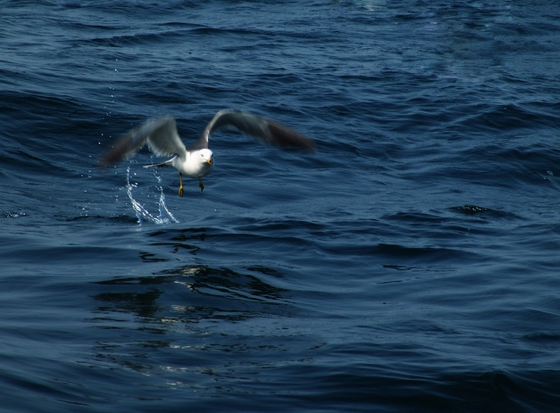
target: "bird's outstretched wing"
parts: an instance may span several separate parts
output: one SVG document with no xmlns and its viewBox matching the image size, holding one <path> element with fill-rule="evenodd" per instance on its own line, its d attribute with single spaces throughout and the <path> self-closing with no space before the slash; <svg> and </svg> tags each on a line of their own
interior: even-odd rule
<svg viewBox="0 0 560 413">
<path fill-rule="evenodd" d="M 227 109 L 218 112 L 206 127 L 202 135 L 199 140 L 189 147 L 189 150 L 208 148 L 208 142 L 209 138 L 212 133 L 222 129 L 236 129 L 239 131 L 271 145 L 297 147 L 313 151 L 315 146 L 311 140 L 284 125 L 262 117 L 246 112 Z"/>
<path fill-rule="evenodd" d="M 186 156 L 186 149 L 178 134 L 176 126 L 176 120 L 172 117 L 162 117 L 160 118 L 152 119 L 126 133 L 115 145 L 115 146 L 102 157 L 101 162 L 106 165 L 111 165 L 132 157 L 144 144 L 148 144 L 150 148 L 156 155 L 165 156 L 177 155 L 184 159 Z"/>
</svg>

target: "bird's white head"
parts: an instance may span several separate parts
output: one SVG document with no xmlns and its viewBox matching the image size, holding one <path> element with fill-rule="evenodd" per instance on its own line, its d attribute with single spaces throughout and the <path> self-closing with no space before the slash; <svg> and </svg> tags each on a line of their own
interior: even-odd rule
<svg viewBox="0 0 560 413">
<path fill-rule="evenodd" d="M 210 172 L 214 165 L 213 156 L 213 152 L 209 149 L 200 149 L 197 154 L 196 157 L 201 169 Z"/>
<path fill-rule="evenodd" d="M 202 149 L 198 151 L 199 153 L 199 160 L 203 163 L 207 163 L 211 165 L 213 164 L 213 152 L 209 149 Z"/>
</svg>

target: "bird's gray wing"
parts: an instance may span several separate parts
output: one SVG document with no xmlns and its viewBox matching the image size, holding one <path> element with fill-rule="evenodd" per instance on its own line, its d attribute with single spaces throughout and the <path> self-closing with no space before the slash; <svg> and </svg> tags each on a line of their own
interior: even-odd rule
<svg viewBox="0 0 560 413">
<path fill-rule="evenodd" d="M 309 150 L 314 150 L 314 145 L 312 141 L 298 132 L 291 129 L 286 126 L 268 119 L 246 112 L 227 109 L 218 112 L 206 127 L 202 135 L 199 140 L 189 147 L 189 150 L 208 148 L 208 142 L 209 138 L 212 133 L 222 129 L 236 129 L 239 131 L 271 145 L 299 147 Z"/>
<path fill-rule="evenodd" d="M 176 126 L 176 120 L 172 117 L 162 117 L 149 120 L 143 124 L 129 131 L 102 157 L 101 162 L 106 165 L 111 165 L 132 157 L 144 144 L 148 144 L 150 148 L 156 155 L 165 156 L 177 155 L 184 159 L 186 156 L 186 149 L 178 134 Z"/>
</svg>

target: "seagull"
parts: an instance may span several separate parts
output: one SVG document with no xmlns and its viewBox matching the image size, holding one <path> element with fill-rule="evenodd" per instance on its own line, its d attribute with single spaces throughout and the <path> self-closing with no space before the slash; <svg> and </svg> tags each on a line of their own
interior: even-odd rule
<svg viewBox="0 0 560 413">
<path fill-rule="evenodd" d="M 248 112 L 229 109 L 225 109 L 218 112 L 208 124 L 199 139 L 193 144 L 187 148 L 183 143 L 178 133 L 175 118 L 168 116 L 148 120 L 143 124 L 127 132 L 101 159 L 102 165 L 113 165 L 135 155 L 140 148 L 146 144 L 157 156 L 174 156 L 170 159 L 161 163 L 143 166 L 147 168 L 173 166 L 179 171 L 179 189 L 178 194 L 182 197 L 184 192 L 182 178 L 183 174 L 192 178 L 198 178 L 200 191 L 204 190 L 203 178 L 211 172 L 214 166 L 213 153 L 209 148 L 209 138 L 212 133 L 224 129 L 235 129 L 267 144 L 286 147 L 291 146 L 313 151 L 315 146 L 311 140 L 286 126 L 279 123 Z"/>
</svg>

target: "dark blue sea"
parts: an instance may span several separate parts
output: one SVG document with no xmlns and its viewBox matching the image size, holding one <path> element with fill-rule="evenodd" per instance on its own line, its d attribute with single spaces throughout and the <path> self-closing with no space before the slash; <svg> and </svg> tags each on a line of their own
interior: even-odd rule
<svg viewBox="0 0 560 413">
<path fill-rule="evenodd" d="M 560 411 L 560 3 L 554 1 L 490 0 L 486 1 L 356 0 L 275 1 L 1 0 L 0 5 L 0 412 L 206 412 L 552 413 Z M 240 134 L 225 132 L 211 136 L 216 166 L 201 192 L 195 179 L 185 180 L 185 196 L 177 196 L 179 178 L 175 169 L 145 169 L 141 166 L 162 160 L 144 148 L 136 157 L 112 167 L 100 167 L 99 159 L 124 132 L 150 118 L 172 114 L 186 144 L 193 143 L 216 112 L 226 108 L 246 110 L 284 123 L 315 140 L 315 153 L 266 146 Z"/>
</svg>

